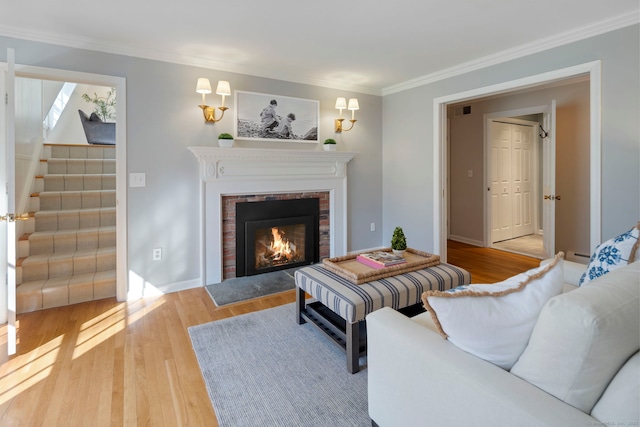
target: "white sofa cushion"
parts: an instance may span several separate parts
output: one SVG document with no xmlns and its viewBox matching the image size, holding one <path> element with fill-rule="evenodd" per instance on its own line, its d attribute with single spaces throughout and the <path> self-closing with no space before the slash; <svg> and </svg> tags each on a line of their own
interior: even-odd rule
<svg viewBox="0 0 640 427">
<path fill-rule="evenodd" d="M 609 240 L 597 246 L 591 257 L 586 270 L 580 279 L 579 286 L 584 285 L 597 278 L 609 272 L 634 261 L 638 252 L 639 237 L 640 231 L 640 223 L 624 233 Z"/>
<path fill-rule="evenodd" d="M 424 293 L 422 299 L 441 335 L 463 350 L 508 370 L 515 363 L 526 346 L 541 309 L 548 300 L 561 292 L 564 282 L 562 265 L 563 261 L 563 254 L 559 253 L 552 262 L 492 285 L 471 285 L 459 287 L 448 291 L 428 291 Z"/>
<path fill-rule="evenodd" d="M 631 358 L 620 370 L 610 383 L 605 391 L 591 411 L 592 416 L 605 424 L 612 425 L 637 425 L 640 421 L 640 407 L 638 402 L 640 402 L 640 353 L 636 352 Z"/>
<path fill-rule="evenodd" d="M 552 298 L 544 307 L 535 326 L 528 345 L 512 369 L 512 373 L 588 414 L 615 374 L 631 355 L 638 351 L 640 344 L 640 263 L 636 262 L 613 271 L 576 290 Z"/>
</svg>

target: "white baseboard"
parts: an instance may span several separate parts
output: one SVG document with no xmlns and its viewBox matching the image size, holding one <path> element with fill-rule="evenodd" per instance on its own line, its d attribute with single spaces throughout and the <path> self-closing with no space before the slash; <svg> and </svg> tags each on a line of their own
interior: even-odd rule
<svg viewBox="0 0 640 427">
<path fill-rule="evenodd" d="M 459 236 L 451 235 L 449 235 L 447 239 L 467 244 L 479 247 L 484 247 L 484 242 Z"/>
<path fill-rule="evenodd" d="M 201 278 L 196 279 L 174 283 L 167 284 L 155 287 L 151 286 L 146 286 L 143 293 L 143 297 L 152 296 L 154 295 L 171 293 L 195 288 L 199 287 L 203 287 L 203 282 Z"/>
<path fill-rule="evenodd" d="M 590 256 L 585 254 L 579 254 L 577 253 L 573 250 L 568 250 L 566 255 L 565 258 L 566 260 L 588 265 L 590 260 Z"/>
</svg>

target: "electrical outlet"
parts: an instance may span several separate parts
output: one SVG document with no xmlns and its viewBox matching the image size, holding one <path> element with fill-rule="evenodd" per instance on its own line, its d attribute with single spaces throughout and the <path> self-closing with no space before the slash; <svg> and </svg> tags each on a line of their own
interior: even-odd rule
<svg viewBox="0 0 640 427">
<path fill-rule="evenodd" d="M 473 170 L 469 169 L 468 171 L 468 175 L 466 175 L 470 178 L 474 177 L 473 176 Z"/>
<path fill-rule="evenodd" d="M 375 222 L 372 222 L 370 225 L 370 231 L 374 232 L 376 228 L 375 227 Z"/>
<path fill-rule="evenodd" d="M 160 248 L 154 248 L 153 251 L 153 260 L 156 261 L 161 260 L 162 258 L 162 249 Z"/>
</svg>

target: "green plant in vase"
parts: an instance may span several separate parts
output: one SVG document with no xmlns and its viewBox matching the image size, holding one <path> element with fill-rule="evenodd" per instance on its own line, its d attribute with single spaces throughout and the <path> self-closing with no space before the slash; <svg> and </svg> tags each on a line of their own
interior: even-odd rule
<svg viewBox="0 0 640 427">
<path fill-rule="evenodd" d="M 219 146 L 224 147 L 229 147 L 233 146 L 234 142 L 234 138 L 231 134 L 227 133 L 223 133 L 219 134 L 218 139 Z"/>
<path fill-rule="evenodd" d="M 407 248 L 407 244 L 405 235 L 402 228 L 398 226 L 399 227 L 395 227 L 391 241 L 391 247 L 395 255 L 403 256 Z"/>
<path fill-rule="evenodd" d="M 336 143 L 335 139 L 329 138 L 325 140 L 323 146 L 325 151 L 335 151 L 336 149 Z"/>
<path fill-rule="evenodd" d="M 116 120 L 116 88 L 110 88 L 112 89 L 106 92 L 106 96 L 102 97 L 95 92 L 93 98 L 86 93 L 82 94 L 81 97 L 85 102 L 94 104 L 94 113 L 104 122 Z"/>
</svg>

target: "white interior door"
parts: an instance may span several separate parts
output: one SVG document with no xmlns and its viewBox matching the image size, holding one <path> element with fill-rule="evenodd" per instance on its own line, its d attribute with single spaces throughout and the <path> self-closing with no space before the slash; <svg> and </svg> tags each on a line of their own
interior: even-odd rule
<svg viewBox="0 0 640 427">
<path fill-rule="evenodd" d="M 530 126 L 513 124 L 511 133 L 512 137 L 512 160 L 511 164 L 512 176 L 513 205 L 512 228 L 512 238 L 533 234 L 534 230 L 533 215 L 533 148 L 534 128 Z"/>
<path fill-rule="evenodd" d="M 491 243 L 502 241 L 528 235 L 534 232 L 534 217 L 533 212 L 534 206 L 533 193 L 535 173 L 533 169 L 533 153 L 534 127 L 530 125 L 511 123 L 500 121 L 490 121 L 490 140 L 489 173 Z"/>
<path fill-rule="evenodd" d="M 511 177 L 511 129 L 510 124 L 493 121 L 491 127 L 490 164 L 490 181 L 491 239 L 492 243 L 512 238 L 512 200 Z"/>
<path fill-rule="evenodd" d="M 556 100 L 552 100 L 550 108 L 544 115 L 544 125 L 543 127 L 547 134 L 543 141 L 543 178 L 542 182 L 543 190 L 543 208 L 542 212 L 543 220 L 543 244 L 546 257 L 550 257 L 554 255 L 555 251 L 555 199 L 556 201 L 555 188 L 556 152 L 556 140 L 555 136 L 556 122 Z"/>
<path fill-rule="evenodd" d="M 9 356 L 16 353 L 16 246 L 15 199 L 15 131 L 14 127 L 15 111 L 15 55 L 13 49 L 7 49 L 7 65 L 1 76 L 3 91 L 6 95 L 2 113 L 4 120 L 4 127 L 0 141 L 0 150 L 4 155 L 3 169 L 0 173 L 0 185 L 3 190 L 0 202 L 0 238 L 2 239 L 0 253 L 0 276 L 5 284 L 2 288 L 2 304 L 0 308 L 0 321 L 7 324 L 7 352 Z"/>
</svg>

